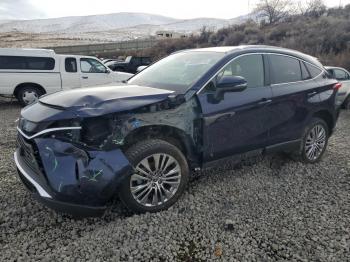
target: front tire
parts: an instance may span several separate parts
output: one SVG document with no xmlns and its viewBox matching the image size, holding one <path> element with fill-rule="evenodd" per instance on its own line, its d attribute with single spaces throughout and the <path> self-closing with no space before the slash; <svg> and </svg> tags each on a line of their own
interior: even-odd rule
<svg viewBox="0 0 350 262">
<path fill-rule="evenodd" d="M 153 212 L 157 212 L 168 208 L 176 202 L 185 190 L 189 180 L 189 168 L 186 159 L 181 151 L 175 146 L 163 140 L 157 139 L 151 139 L 137 143 L 129 148 L 126 152 L 127 157 L 134 168 L 134 172 L 123 180 L 119 189 L 119 196 L 121 200 L 127 208 L 136 213 Z"/>
<path fill-rule="evenodd" d="M 305 163 L 315 163 L 319 161 L 322 157 L 326 149 L 328 143 L 329 135 L 329 129 L 327 123 L 323 119 L 317 118 L 312 118 L 311 122 L 305 129 L 301 144 L 301 148 L 297 155 L 300 160 Z"/>
</svg>

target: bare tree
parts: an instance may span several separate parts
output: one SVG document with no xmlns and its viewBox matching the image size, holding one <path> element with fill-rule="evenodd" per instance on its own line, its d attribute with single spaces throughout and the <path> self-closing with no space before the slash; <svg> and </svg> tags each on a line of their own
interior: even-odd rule
<svg viewBox="0 0 350 262">
<path fill-rule="evenodd" d="M 290 0 L 260 0 L 255 9 L 255 12 L 257 12 L 259 18 L 267 19 L 267 21 L 264 21 L 269 24 L 273 24 L 286 18 L 291 14 L 293 5 L 292 4 Z"/>
<path fill-rule="evenodd" d="M 326 12 L 327 8 L 323 0 L 309 0 L 307 1 L 298 1 L 297 6 L 297 8 L 300 14 L 314 17 L 318 17 L 322 15 Z"/>
</svg>

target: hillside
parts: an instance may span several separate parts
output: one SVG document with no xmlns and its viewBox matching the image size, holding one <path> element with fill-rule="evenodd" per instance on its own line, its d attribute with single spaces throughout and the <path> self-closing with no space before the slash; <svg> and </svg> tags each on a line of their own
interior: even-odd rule
<svg viewBox="0 0 350 262">
<path fill-rule="evenodd" d="M 350 70 L 350 4 L 342 8 L 333 8 L 326 10 L 321 16 L 305 15 L 292 15 L 283 21 L 274 24 L 270 24 L 259 23 L 252 20 L 222 28 L 216 31 L 206 30 L 199 35 L 186 39 L 163 41 L 150 50 L 143 50 L 142 53 L 157 58 L 159 58 L 180 49 L 214 46 L 232 46 L 248 44 L 258 44 L 280 46 L 297 50 L 304 52 L 319 58 L 324 64 L 345 67 Z"/>
<path fill-rule="evenodd" d="M 117 13 L 113 14 L 98 15 L 86 16 L 79 16 L 45 19 L 30 20 L 8 21 L 0 22 L 0 33 L 17 31 L 25 33 L 77 33 L 88 32 L 105 31 L 136 26 L 144 24 L 151 25 L 160 25 L 173 23 L 178 21 L 177 19 L 156 15 L 140 13 Z"/>
<path fill-rule="evenodd" d="M 167 30 L 190 34 L 199 32 L 201 28 L 205 27 L 211 30 L 215 31 L 219 29 L 243 22 L 250 18 L 250 15 L 229 19 L 199 18 L 182 20 L 158 15 L 139 13 L 115 13 L 102 15 L 65 17 L 49 19 L 27 20 L 14 21 L 10 20 L 6 20 L 0 21 L 0 39 L 1 37 L 0 47 L 40 47 L 70 45 L 122 41 L 140 38 L 147 38 L 155 35 L 158 30 Z"/>
</svg>

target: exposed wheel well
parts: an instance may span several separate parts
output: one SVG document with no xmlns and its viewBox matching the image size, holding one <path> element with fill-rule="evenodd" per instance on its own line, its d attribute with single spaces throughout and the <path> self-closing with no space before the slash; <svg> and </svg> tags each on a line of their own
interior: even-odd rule
<svg viewBox="0 0 350 262">
<path fill-rule="evenodd" d="M 313 114 L 313 117 L 317 117 L 322 119 L 327 123 L 329 130 L 329 132 L 333 132 L 332 131 L 334 127 L 334 120 L 332 116 L 329 112 L 325 110 L 320 110 L 322 111 L 319 111 Z"/>
<path fill-rule="evenodd" d="M 18 92 L 19 90 L 24 87 L 28 87 L 29 86 L 38 88 L 42 93 L 42 94 L 46 94 L 46 90 L 40 85 L 35 83 L 26 82 L 28 83 L 22 83 L 16 86 L 13 94 L 16 98 L 18 94 Z"/>
<path fill-rule="evenodd" d="M 140 141 L 148 139 L 161 139 L 166 141 L 172 144 L 180 149 L 180 150 L 185 156 L 189 161 L 189 166 L 196 166 L 198 161 L 197 156 L 195 153 L 195 146 L 193 142 L 192 138 L 183 131 L 177 128 L 169 126 L 158 126 L 152 125 L 154 126 L 146 126 L 138 128 L 129 133 L 124 140 L 123 150 L 130 147 Z"/>
</svg>

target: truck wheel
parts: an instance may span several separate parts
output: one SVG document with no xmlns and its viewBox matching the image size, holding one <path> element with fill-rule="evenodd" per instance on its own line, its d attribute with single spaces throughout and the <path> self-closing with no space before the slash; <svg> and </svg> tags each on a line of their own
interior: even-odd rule
<svg viewBox="0 0 350 262">
<path fill-rule="evenodd" d="M 126 155 L 134 168 L 134 172 L 124 179 L 119 189 L 119 196 L 121 200 L 126 206 L 130 210 L 137 213 L 151 212 L 155 212 L 166 209 L 173 205 L 183 193 L 189 180 L 189 169 L 187 161 L 181 151 L 175 146 L 165 141 L 157 139 L 152 139 L 140 142 L 132 146 L 126 151 Z"/>
<path fill-rule="evenodd" d="M 40 96 L 44 94 L 40 89 L 34 86 L 27 86 L 20 88 L 18 92 L 17 93 L 17 98 L 20 103 L 22 106 L 26 106 L 33 103 L 37 101 Z"/>
<path fill-rule="evenodd" d="M 295 153 L 294 156 L 296 159 L 305 163 L 315 163 L 319 161 L 322 157 L 326 149 L 328 143 L 329 133 L 329 129 L 327 123 L 323 119 L 317 118 L 313 118 L 310 123 L 306 128 L 301 142 L 301 147 L 300 151 Z"/>
</svg>

